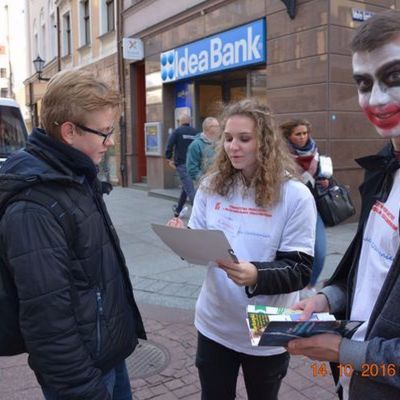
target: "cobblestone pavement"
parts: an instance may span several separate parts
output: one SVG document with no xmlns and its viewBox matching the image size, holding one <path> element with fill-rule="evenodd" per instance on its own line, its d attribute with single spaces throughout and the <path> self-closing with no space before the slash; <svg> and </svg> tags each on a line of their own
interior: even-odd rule
<svg viewBox="0 0 400 400">
<path fill-rule="evenodd" d="M 148 333 L 149 344 L 157 348 L 166 355 L 167 361 L 161 370 L 153 374 L 142 374 L 138 364 L 141 364 L 143 369 L 147 369 L 149 361 L 144 358 L 139 363 L 135 362 L 135 355 L 139 355 L 140 350 L 136 350 L 134 354 L 127 360 L 133 391 L 134 400 L 200 400 L 200 386 L 194 361 L 196 348 L 196 331 L 193 325 L 193 312 L 151 305 L 140 305 L 143 314 L 145 326 Z M 312 362 L 302 357 L 292 357 L 287 375 L 284 380 L 280 391 L 279 400 L 331 400 L 336 399 L 333 382 L 330 376 L 313 376 Z M 0 400 L 44 400 L 33 373 L 27 365 L 27 359 L 26 354 L 14 357 L 0 357 Z M 240 375 L 237 388 L 237 400 L 247 399 L 242 377 Z M 150 367 L 157 368 L 156 364 Z"/>
</svg>

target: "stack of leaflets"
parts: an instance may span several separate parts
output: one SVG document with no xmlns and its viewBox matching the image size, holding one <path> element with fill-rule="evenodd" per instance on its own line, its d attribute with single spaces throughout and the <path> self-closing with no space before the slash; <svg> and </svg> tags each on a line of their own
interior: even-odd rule
<svg viewBox="0 0 400 400">
<path fill-rule="evenodd" d="M 249 329 L 252 346 L 286 346 L 289 341 L 298 338 L 311 336 L 324 333 L 335 333 L 349 338 L 362 323 L 359 321 L 338 321 L 332 314 L 326 313 L 313 313 L 310 319 L 306 321 L 298 321 L 302 311 L 279 307 L 275 307 L 256 305 L 247 305 L 247 324 Z"/>
</svg>

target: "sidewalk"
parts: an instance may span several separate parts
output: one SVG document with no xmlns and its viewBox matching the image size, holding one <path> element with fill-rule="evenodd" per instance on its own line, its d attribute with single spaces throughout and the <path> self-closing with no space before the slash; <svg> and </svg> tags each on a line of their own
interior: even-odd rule
<svg viewBox="0 0 400 400">
<path fill-rule="evenodd" d="M 200 399 L 200 387 L 194 362 L 196 347 L 196 332 L 193 324 L 194 306 L 206 269 L 202 267 L 188 264 L 174 255 L 156 238 L 151 229 L 150 223 L 165 223 L 172 215 L 171 206 L 176 192 L 156 193 L 159 197 L 150 196 L 142 190 L 116 188 L 106 200 L 116 228 L 120 236 L 121 242 L 128 264 L 136 298 L 143 316 L 149 340 L 141 343 L 127 361 L 135 400 L 156 399 L 154 400 Z M 279 400 L 327 400 L 336 399 L 333 383 L 330 376 L 313 376 L 312 361 L 301 357 L 291 357 L 290 367 L 282 385 Z M 26 364 L 26 354 L 14 357 L 0 357 L 0 400 L 43 400 L 42 394 L 33 373 Z M 322 280 L 329 276 L 349 243 L 355 230 L 355 223 L 327 229 L 328 241 L 328 252 L 327 261 L 320 279 Z M 246 399 L 243 380 L 240 376 L 237 392 L 237 399 Z"/>
</svg>

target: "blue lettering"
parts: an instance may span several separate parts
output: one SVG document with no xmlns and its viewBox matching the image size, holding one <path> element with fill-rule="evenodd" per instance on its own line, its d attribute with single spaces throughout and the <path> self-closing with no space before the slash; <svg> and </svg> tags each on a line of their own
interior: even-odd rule
<svg viewBox="0 0 400 400">
<path fill-rule="evenodd" d="M 381 249 L 373 242 L 371 238 L 364 238 L 364 241 L 370 244 L 371 249 L 378 253 L 380 257 L 384 258 L 386 260 L 393 261 L 394 257 L 391 255 L 385 252 Z"/>
</svg>

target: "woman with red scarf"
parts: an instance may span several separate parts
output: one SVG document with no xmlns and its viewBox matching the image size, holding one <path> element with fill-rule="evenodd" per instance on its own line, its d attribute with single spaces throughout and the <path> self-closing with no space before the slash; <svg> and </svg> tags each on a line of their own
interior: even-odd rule
<svg viewBox="0 0 400 400">
<path fill-rule="evenodd" d="M 299 167 L 299 172 L 303 178 L 303 182 L 308 186 L 315 198 L 318 186 L 325 189 L 329 184 L 329 180 L 320 175 L 320 157 L 318 149 L 315 142 L 311 136 L 311 125 L 306 119 L 295 119 L 287 122 L 281 125 L 280 128 L 289 145 L 290 150 L 294 157 Z M 326 240 L 325 227 L 321 217 L 318 212 L 317 218 L 316 235 L 316 239 L 314 251 L 314 260 L 311 279 L 308 288 L 314 291 L 314 287 L 322 270 L 324 264 L 326 252 Z"/>
</svg>

